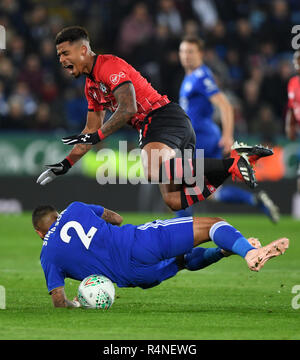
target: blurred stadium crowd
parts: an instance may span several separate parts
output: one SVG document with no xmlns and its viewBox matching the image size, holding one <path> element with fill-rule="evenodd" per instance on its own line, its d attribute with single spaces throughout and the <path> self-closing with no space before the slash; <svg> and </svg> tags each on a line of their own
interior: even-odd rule
<svg viewBox="0 0 300 360">
<path fill-rule="evenodd" d="M 184 75 L 178 59 L 178 47 L 180 39 L 186 34 L 195 34 L 202 37 L 206 44 L 206 63 L 213 70 L 219 85 L 228 96 L 235 108 L 236 135 L 261 134 L 271 140 L 284 133 L 284 115 L 287 101 L 286 86 L 294 71 L 292 63 L 291 31 L 293 24 L 300 24 L 300 0 L 146 0 L 142 1 L 124 0 L 47 0 L 43 1 L 25 0 L 0 0 L 0 24 L 5 26 L 7 39 L 6 50 L 0 52 L 0 130 L 28 130 L 47 131 L 59 128 L 75 131 L 82 130 L 86 117 L 86 103 L 83 92 L 85 78 L 73 80 L 61 69 L 57 59 L 54 38 L 57 32 L 63 27 L 76 24 L 86 27 L 89 32 L 94 52 L 113 53 L 124 58 L 148 78 L 157 90 L 169 96 L 172 100 L 177 101 L 180 83 Z"/>
</svg>

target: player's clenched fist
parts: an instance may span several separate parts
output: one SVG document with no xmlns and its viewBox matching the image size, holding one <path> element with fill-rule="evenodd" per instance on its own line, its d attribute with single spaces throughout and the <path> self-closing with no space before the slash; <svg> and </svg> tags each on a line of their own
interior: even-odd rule
<svg viewBox="0 0 300 360">
<path fill-rule="evenodd" d="M 56 176 L 62 175 L 68 172 L 68 171 L 71 167 L 72 166 L 70 162 L 66 157 L 64 160 L 59 163 L 51 165 L 45 165 L 48 169 L 41 174 L 37 179 L 37 183 L 41 185 L 45 185 L 52 181 L 52 180 L 56 178 Z"/>
</svg>

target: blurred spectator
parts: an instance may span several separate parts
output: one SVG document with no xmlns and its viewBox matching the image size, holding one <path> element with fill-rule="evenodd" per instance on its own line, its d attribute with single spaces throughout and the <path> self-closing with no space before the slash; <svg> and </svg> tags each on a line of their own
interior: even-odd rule
<svg viewBox="0 0 300 360">
<path fill-rule="evenodd" d="M 285 0 L 275 0 L 268 3 L 270 8 L 266 15 L 268 15 L 266 19 L 263 23 L 261 27 L 260 32 L 262 38 L 267 40 L 271 40 L 276 39 L 278 51 L 291 51 L 290 37 L 292 25 L 289 4 L 289 2 Z"/>
<path fill-rule="evenodd" d="M 227 87 L 230 81 L 229 72 L 227 64 L 218 56 L 216 51 L 214 47 L 206 46 L 204 56 L 205 62 L 213 72 L 214 73 L 221 78 L 222 78 L 222 81 L 226 87 Z"/>
<path fill-rule="evenodd" d="M 42 83 L 41 92 L 41 96 L 42 100 L 48 103 L 50 103 L 56 100 L 59 94 L 58 88 L 55 82 L 52 74 L 47 73 L 47 74 L 44 75 Z"/>
<path fill-rule="evenodd" d="M 9 108 L 6 97 L 5 92 L 4 84 L 1 80 L 0 83 L 0 128 L 4 126 L 4 117 L 8 114 L 9 110 Z"/>
<path fill-rule="evenodd" d="M 225 59 L 226 54 L 228 49 L 229 41 L 229 40 L 226 27 L 224 23 L 223 23 L 220 19 L 208 34 L 207 39 L 207 43 L 209 46 L 214 48 L 217 54 L 222 60 Z"/>
<path fill-rule="evenodd" d="M 37 111 L 33 119 L 32 120 L 31 128 L 34 130 L 43 131 L 48 131 L 54 129 L 54 125 L 51 118 L 49 105 L 46 103 L 40 103 L 38 107 Z"/>
<path fill-rule="evenodd" d="M 67 125 L 69 129 L 75 132 L 82 131 L 86 121 L 87 103 L 85 99 L 82 95 L 82 90 L 79 82 L 77 85 L 70 89 L 66 92 L 65 101 L 65 109 Z"/>
<path fill-rule="evenodd" d="M 272 144 L 276 143 L 275 138 L 279 134 L 280 130 L 280 122 L 274 113 L 271 106 L 267 104 L 262 104 L 260 107 L 256 118 L 252 125 L 252 129 L 254 133 L 256 133 L 260 135 L 262 139 L 262 143 L 270 143 Z"/>
<path fill-rule="evenodd" d="M 245 18 L 239 18 L 236 23 L 236 28 L 234 34 L 231 40 L 231 46 L 234 46 L 235 51 L 239 54 L 241 63 L 245 67 L 249 54 L 253 53 L 255 49 L 256 45 L 256 41 L 253 35 L 253 30 L 250 22 Z"/>
<path fill-rule="evenodd" d="M 213 0 L 192 0 L 192 6 L 200 22 L 205 29 L 208 30 L 212 29 L 216 24 L 218 20 L 218 14 Z"/>
<path fill-rule="evenodd" d="M 287 61 L 281 60 L 278 66 L 278 71 L 267 75 L 263 79 L 261 86 L 261 100 L 271 105 L 277 117 L 283 118 L 283 111 L 287 102 L 287 87 L 288 81 L 292 74 L 292 63 Z"/>
<path fill-rule="evenodd" d="M 237 49 L 231 48 L 227 50 L 226 60 L 228 65 L 229 79 L 229 83 L 230 87 L 234 90 L 238 90 L 240 85 L 242 82 L 244 78 L 244 72 L 243 68 L 241 64 L 240 53 Z"/>
<path fill-rule="evenodd" d="M 193 37 L 199 37 L 200 35 L 200 27 L 197 21 L 193 19 L 189 19 L 183 23 L 183 35 L 182 37 L 188 36 Z"/>
<path fill-rule="evenodd" d="M 93 47 L 97 53 L 113 53 L 123 57 L 140 71 L 153 85 L 157 90 L 168 95 L 173 100 L 177 100 L 179 87 L 183 74 L 177 55 L 179 41 L 185 35 L 201 36 L 206 42 L 205 61 L 214 73 L 221 87 L 227 91 L 234 103 L 236 130 L 239 134 L 267 133 L 266 129 L 275 126 L 274 137 L 283 133 L 283 113 L 287 102 L 286 85 L 292 74 L 291 26 L 300 22 L 300 0 L 188 0 L 160 0 L 155 2 L 136 0 L 80 0 L 64 2 L 60 0 L 43 2 L 32 0 L 0 0 L 0 24 L 6 27 L 7 49 L 0 52 L 0 129 L 24 129 L 53 130 L 59 126 L 74 131 L 82 131 L 86 117 L 86 101 L 83 93 L 84 77 L 74 81 L 61 67 L 57 59 L 54 41 L 56 35 L 63 27 L 76 24 L 87 27 L 90 34 Z"/>
<path fill-rule="evenodd" d="M 5 87 L 8 92 L 12 90 L 14 83 L 16 79 L 16 73 L 13 65 L 11 60 L 8 58 L 3 56 L 2 59 L 0 56 L 0 80 L 2 80 L 5 85 Z"/>
<path fill-rule="evenodd" d="M 26 117 L 24 106 L 24 102 L 22 98 L 18 96 L 13 96 L 8 99 L 9 111 L 8 115 L 6 118 L 6 126 L 4 127 L 16 130 L 23 130 L 30 126 L 29 125 L 30 117 L 28 116 Z"/>
<path fill-rule="evenodd" d="M 134 7 L 132 11 L 129 16 L 125 18 L 121 25 L 120 30 L 118 50 L 122 56 L 129 56 L 136 46 L 140 45 L 146 41 L 152 36 L 153 32 L 153 23 L 148 11 L 146 4 L 142 2 L 138 2 Z"/>
<path fill-rule="evenodd" d="M 172 0 L 160 0 L 156 18 L 157 23 L 161 25 L 167 25 L 172 35 L 179 36 L 182 34 L 182 21 L 180 13 L 177 8 L 175 2 Z"/>
<path fill-rule="evenodd" d="M 49 36 L 50 32 L 50 30 L 48 24 L 48 18 L 47 9 L 44 5 L 38 4 L 33 8 L 33 9 L 29 16 L 28 15 L 27 24 L 29 25 L 29 29 L 30 35 L 34 43 L 30 44 L 29 44 L 32 51 L 35 51 L 35 45 L 39 44 L 44 39 Z"/>
<path fill-rule="evenodd" d="M 25 43 L 23 38 L 21 36 L 17 35 L 13 35 L 7 45 L 7 53 L 9 58 L 12 62 L 14 66 L 18 68 L 23 65 L 23 62 L 26 55 Z"/>
<path fill-rule="evenodd" d="M 23 105 L 24 114 L 27 115 L 33 115 L 36 111 L 37 107 L 37 103 L 30 92 L 29 88 L 26 82 L 21 82 L 21 81 L 17 83 L 16 84 L 15 88 L 11 96 L 16 99 L 18 98 Z"/>
<path fill-rule="evenodd" d="M 41 68 L 40 59 L 38 55 L 36 54 L 31 54 L 25 59 L 25 63 L 23 66 L 20 73 L 19 80 L 27 83 L 30 89 L 33 93 L 40 94 L 42 89 L 43 73 L 43 69 Z"/>
<path fill-rule="evenodd" d="M 253 133 L 255 128 L 254 127 L 254 126 L 259 109 L 260 105 L 259 95 L 259 87 L 257 83 L 253 80 L 251 79 L 244 83 L 243 92 L 243 112 L 248 128 L 249 133 Z"/>
<path fill-rule="evenodd" d="M 54 42 L 52 38 L 45 38 L 41 43 L 39 48 L 40 60 L 42 68 L 46 71 L 51 72 L 55 71 L 56 69 L 59 65 L 58 64 Z"/>
</svg>

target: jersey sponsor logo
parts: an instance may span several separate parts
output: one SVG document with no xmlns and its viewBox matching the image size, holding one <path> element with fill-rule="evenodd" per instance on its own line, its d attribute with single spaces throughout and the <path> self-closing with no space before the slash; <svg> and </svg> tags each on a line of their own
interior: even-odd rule
<svg viewBox="0 0 300 360">
<path fill-rule="evenodd" d="M 121 78 L 125 78 L 125 73 L 123 72 L 119 72 L 118 74 L 114 74 L 110 75 L 110 80 L 113 85 L 117 85 L 119 82 Z"/>
</svg>

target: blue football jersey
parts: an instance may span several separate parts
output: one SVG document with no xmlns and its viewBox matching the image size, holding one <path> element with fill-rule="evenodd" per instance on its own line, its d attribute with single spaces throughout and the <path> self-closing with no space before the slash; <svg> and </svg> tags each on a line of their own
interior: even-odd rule
<svg viewBox="0 0 300 360">
<path fill-rule="evenodd" d="M 49 292 L 57 287 L 64 286 L 64 279 L 67 277 L 82 281 L 86 277 L 95 273 L 102 274 L 108 277 L 119 286 L 130 286 L 130 262 L 131 250 L 136 227 L 132 225 L 125 225 L 121 227 L 112 225 L 104 221 L 101 217 L 104 210 L 102 206 L 90 205 L 79 202 L 74 202 L 61 212 L 57 220 L 51 226 L 44 239 L 40 259 Z"/>
<path fill-rule="evenodd" d="M 191 73 L 186 75 L 181 85 L 179 97 L 179 102 L 182 107 L 190 118 L 194 129 L 196 133 L 204 126 L 209 126 L 209 123 L 213 123 L 212 117 L 213 113 L 213 106 L 209 98 L 220 91 L 216 84 L 212 73 L 208 67 L 203 64 Z"/>
</svg>

